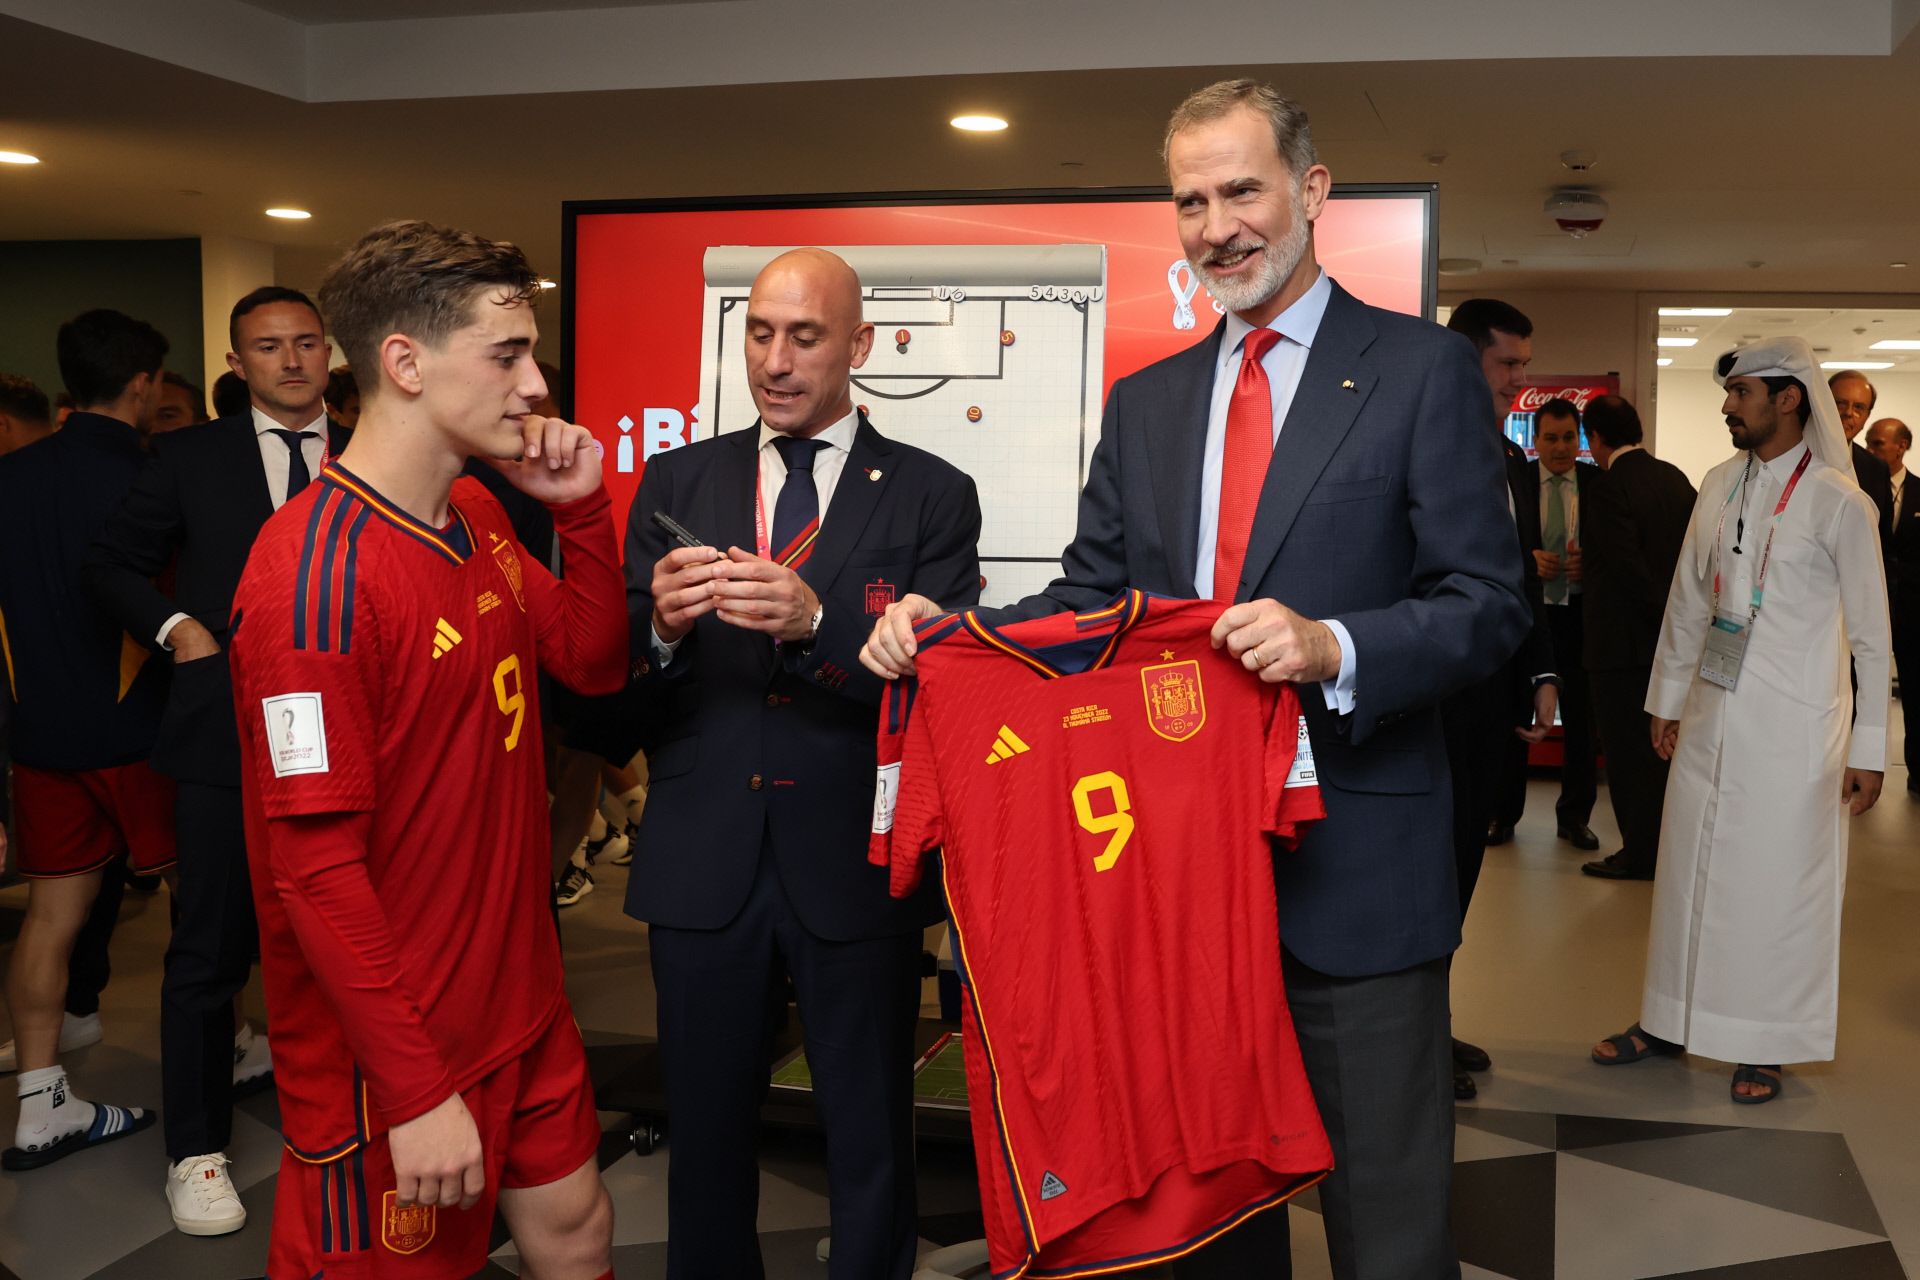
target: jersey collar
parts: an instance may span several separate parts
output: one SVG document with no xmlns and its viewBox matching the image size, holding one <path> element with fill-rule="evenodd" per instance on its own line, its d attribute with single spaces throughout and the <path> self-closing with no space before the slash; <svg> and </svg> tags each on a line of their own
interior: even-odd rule
<svg viewBox="0 0 1920 1280">
<path fill-rule="evenodd" d="M 453 517 L 445 529 L 437 529 L 414 518 L 334 460 L 322 469 L 321 480 L 352 495 L 366 504 L 377 515 L 456 565 L 463 564 L 473 554 L 474 542 L 471 526 L 456 504 L 448 504 Z"/>
<path fill-rule="evenodd" d="M 1145 616 L 1148 594 L 1138 589 L 1127 589 L 1099 609 L 1072 615 L 1073 633 L 1061 640 L 1031 648 L 1009 639 L 972 609 L 961 614 L 961 623 L 980 643 L 1018 659 L 1044 678 L 1054 679 L 1101 669 L 1111 662 L 1122 637 Z"/>
</svg>

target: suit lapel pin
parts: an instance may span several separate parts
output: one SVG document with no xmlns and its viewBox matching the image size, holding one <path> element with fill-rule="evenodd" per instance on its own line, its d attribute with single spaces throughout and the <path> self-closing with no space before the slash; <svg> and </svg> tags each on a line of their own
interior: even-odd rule
<svg viewBox="0 0 1920 1280">
<path fill-rule="evenodd" d="M 875 468 L 870 468 L 865 471 L 870 482 L 876 482 L 880 480 L 882 476 L 882 470 Z"/>
<path fill-rule="evenodd" d="M 1351 379 L 1347 379 L 1342 382 L 1342 388 L 1350 391 L 1355 389 L 1356 383 Z"/>
</svg>

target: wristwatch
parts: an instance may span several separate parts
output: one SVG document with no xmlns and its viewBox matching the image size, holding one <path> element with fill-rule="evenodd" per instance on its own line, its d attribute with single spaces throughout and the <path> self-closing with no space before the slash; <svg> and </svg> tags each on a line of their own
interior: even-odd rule
<svg viewBox="0 0 1920 1280">
<path fill-rule="evenodd" d="M 802 651 L 810 651 L 817 640 L 824 615 L 824 602 L 815 609 L 809 621 L 809 628 L 808 633 L 802 645 Z"/>
</svg>

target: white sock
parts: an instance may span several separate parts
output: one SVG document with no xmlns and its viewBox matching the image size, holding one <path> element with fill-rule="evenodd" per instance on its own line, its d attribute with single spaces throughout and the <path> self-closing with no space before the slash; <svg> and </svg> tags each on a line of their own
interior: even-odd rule
<svg viewBox="0 0 1920 1280">
<path fill-rule="evenodd" d="M 646 802 L 647 792 L 644 784 L 636 784 L 634 787 L 612 798 L 624 814 L 623 823 L 629 825 L 636 825 Z"/>
<path fill-rule="evenodd" d="M 603 787 L 599 794 L 598 811 L 610 828 L 617 831 L 624 828 L 626 820 L 626 809 L 620 799 Z"/>
<path fill-rule="evenodd" d="M 597 844 L 606 838 L 609 830 L 608 823 L 599 810 L 596 810 L 592 818 L 585 841 Z"/>
<path fill-rule="evenodd" d="M 255 1036 L 249 1021 L 242 1021 L 235 1035 L 235 1052 L 236 1062 L 245 1056 L 252 1046 Z"/>
<path fill-rule="evenodd" d="M 71 1132 L 86 1130 L 94 1121 L 94 1105 L 72 1095 L 63 1067 L 56 1065 L 19 1074 L 17 1085 L 20 1106 L 15 1145 L 24 1148 L 43 1147 Z"/>
</svg>

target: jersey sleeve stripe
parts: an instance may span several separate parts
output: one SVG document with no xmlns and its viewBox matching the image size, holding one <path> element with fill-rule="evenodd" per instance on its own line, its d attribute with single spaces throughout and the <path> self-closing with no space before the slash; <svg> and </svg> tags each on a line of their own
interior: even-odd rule
<svg viewBox="0 0 1920 1280">
<path fill-rule="evenodd" d="M 371 515 L 371 509 L 362 506 L 348 528 L 339 622 L 339 652 L 343 654 L 350 652 L 352 631 L 358 540 Z"/>
<path fill-rule="evenodd" d="M 317 612 L 317 649 L 322 652 L 328 651 L 338 630 L 335 620 L 339 590 L 336 584 L 336 572 L 345 567 L 338 556 L 343 529 L 347 522 L 348 504 L 343 501 L 329 503 L 332 509 L 323 538 L 324 546 L 319 581 L 319 598 Z"/>
<path fill-rule="evenodd" d="M 330 492 L 313 504 L 303 540 L 300 560 L 295 579 L 296 588 L 293 606 L 293 647 L 297 650 L 307 649 L 309 580 L 315 547 L 327 500 L 331 498 Z"/>
</svg>

